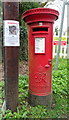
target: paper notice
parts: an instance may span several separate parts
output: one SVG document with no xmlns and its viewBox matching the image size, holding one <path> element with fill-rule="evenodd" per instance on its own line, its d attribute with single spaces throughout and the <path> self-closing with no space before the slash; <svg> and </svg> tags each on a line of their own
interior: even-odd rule
<svg viewBox="0 0 69 120">
<path fill-rule="evenodd" d="M 3 28 L 4 32 L 4 46 L 20 46 L 19 37 L 19 22 L 18 21 L 10 20 L 4 20 L 4 30 Z"/>
<path fill-rule="evenodd" d="M 45 53 L 45 38 L 41 37 L 37 37 L 39 38 L 35 38 L 35 53 Z"/>
</svg>

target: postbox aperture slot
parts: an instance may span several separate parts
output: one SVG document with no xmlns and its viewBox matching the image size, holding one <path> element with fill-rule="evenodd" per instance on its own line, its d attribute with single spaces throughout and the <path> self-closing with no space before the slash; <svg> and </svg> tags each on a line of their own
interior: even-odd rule
<svg viewBox="0 0 69 120">
<path fill-rule="evenodd" d="M 45 37 L 35 37 L 35 54 L 45 54 Z"/>
<path fill-rule="evenodd" d="M 40 32 L 41 31 L 48 32 L 48 27 L 39 27 L 37 28 L 33 28 L 33 32 Z"/>
</svg>

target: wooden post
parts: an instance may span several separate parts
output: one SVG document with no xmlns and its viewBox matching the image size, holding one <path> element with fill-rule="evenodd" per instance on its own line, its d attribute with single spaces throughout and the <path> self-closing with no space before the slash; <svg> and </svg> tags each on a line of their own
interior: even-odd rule
<svg viewBox="0 0 69 120">
<path fill-rule="evenodd" d="M 11 45 L 10 46 L 4 45 L 4 65 L 5 81 L 5 97 L 6 109 L 9 109 L 13 111 L 17 111 L 16 110 L 18 103 L 18 48 L 20 47 Z M 3 4 L 4 11 L 3 15 L 4 17 L 4 21 L 9 20 L 11 20 L 18 21 L 19 13 L 19 3 L 17 2 L 5 2 L 3 3 L 4 5 Z M 10 36 L 9 38 L 9 42 L 11 40 Z M 12 24 L 11 22 L 10 24 Z M 8 30 L 7 31 L 8 33 Z M 15 42 L 15 39 L 14 40 Z"/>
</svg>

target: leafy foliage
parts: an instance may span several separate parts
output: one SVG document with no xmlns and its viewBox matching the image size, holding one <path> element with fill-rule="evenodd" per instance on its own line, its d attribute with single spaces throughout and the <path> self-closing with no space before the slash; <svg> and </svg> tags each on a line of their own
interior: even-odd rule
<svg viewBox="0 0 69 120">
<path fill-rule="evenodd" d="M 22 60 L 27 60 L 28 58 L 28 42 L 27 29 L 26 27 L 20 27 L 20 45 L 19 54 L 19 58 L 20 62 Z"/>
<path fill-rule="evenodd" d="M 66 71 L 67 61 L 64 59 L 60 59 L 59 69 L 56 71 L 54 70 L 55 66 L 55 59 L 53 62 L 53 96 L 52 107 L 51 109 L 47 109 L 47 107 L 42 105 L 42 106 L 39 105 L 35 107 L 31 107 L 28 103 L 27 101 L 28 97 L 28 76 L 19 76 L 19 104 L 17 110 L 18 111 L 13 113 L 9 110 L 8 109 L 5 113 L 4 115 L 3 113 L 3 118 L 8 120 L 10 118 L 15 118 L 13 119 L 19 118 L 17 119 L 26 118 L 40 118 L 38 119 L 43 118 L 66 118 L 67 116 L 67 91 L 68 93 L 67 84 L 67 69 Z M 3 88 L 3 84 L 1 82 L 1 84 Z"/>
<path fill-rule="evenodd" d="M 55 28 L 56 35 L 58 35 L 58 27 Z"/>
<path fill-rule="evenodd" d="M 22 14 L 26 11 L 30 9 L 39 7 L 39 3 L 37 2 L 38 3 L 34 2 L 21 2 L 20 4 L 20 8 L 19 13 L 20 11 L 19 15 L 20 27 L 20 45 L 19 56 L 19 60 L 27 60 L 28 58 L 28 38 L 27 31 L 27 27 L 25 23 L 22 19 Z"/>
<path fill-rule="evenodd" d="M 3 48 L 2 43 L 3 45 L 3 28 L 0 24 L 0 63 L 2 63 L 2 58 Z"/>
<path fill-rule="evenodd" d="M 22 19 L 22 14 L 26 11 L 30 9 L 37 8 L 39 7 L 39 3 L 37 2 L 21 2 L 20 5 L 19 16 L 20 26 L 24 26 L 25 24 L 23 20 Z"/>
</svg>

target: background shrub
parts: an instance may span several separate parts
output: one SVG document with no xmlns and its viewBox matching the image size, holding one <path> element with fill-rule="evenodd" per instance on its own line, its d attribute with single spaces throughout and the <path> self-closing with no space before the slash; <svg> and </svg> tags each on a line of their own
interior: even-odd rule
<svg viewBox="0 0 69 120">
<path fill-rule="evenodd" d="M 19 59 L 20 61 L 23 60 L 27 61 L 28 57 L 28 42 L 27 29 L 24 25 L 24 28 L 22 25 L 20 28 L 20 44 L 19 55 Z"/>
</svg>

